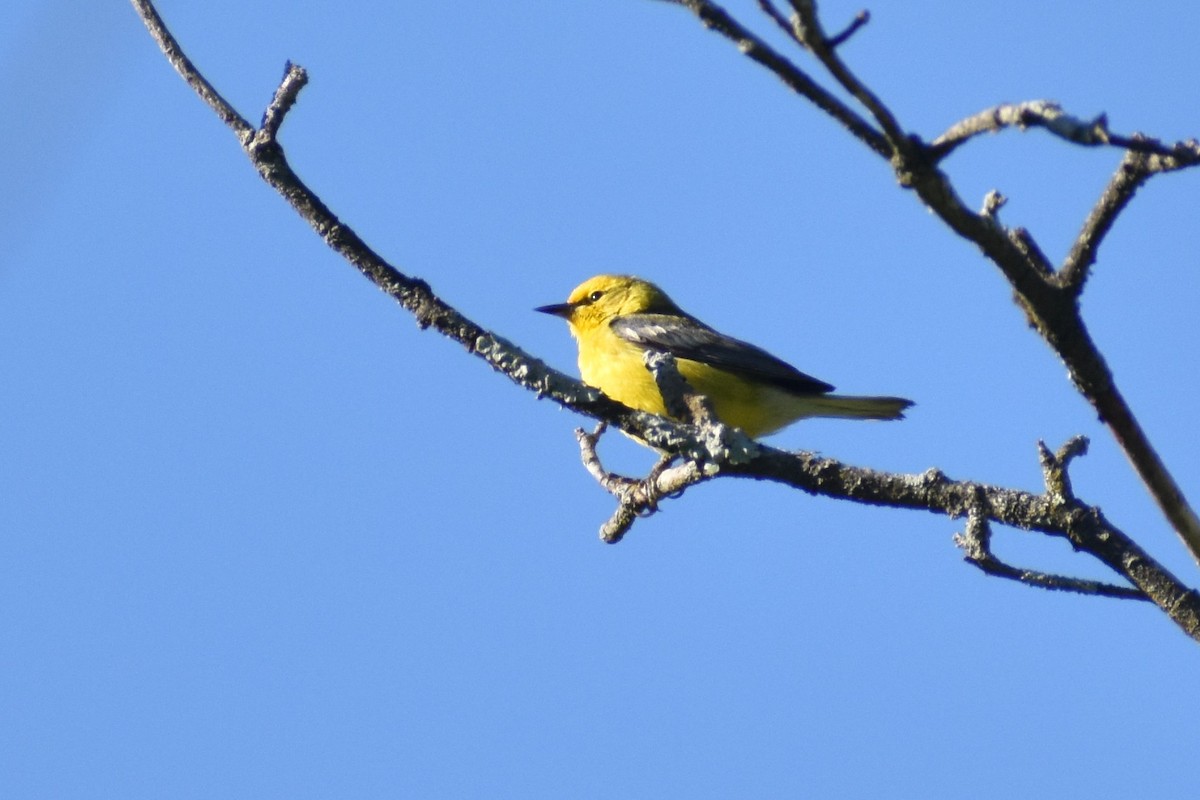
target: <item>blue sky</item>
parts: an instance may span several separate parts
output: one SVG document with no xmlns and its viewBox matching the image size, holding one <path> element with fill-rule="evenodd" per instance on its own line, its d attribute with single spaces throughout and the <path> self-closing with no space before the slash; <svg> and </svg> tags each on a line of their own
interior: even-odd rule
<svg viewBox="0 0 1200 800">
<path fill-rule="evenodd" d="M 0 226 L 0 718 L 0 793 L 7 797 L 955 797 L 1179 795 L 1194 788 L 1197 647 L 1151 606 L 1044 593 L 979 575 L 951 544 L 959 523 L 930 515 L 871 509 L 750 482 L 720 481 L 694 489 L 610 548 L 595 538 L 613 505 L 580 467 L 571 430 L 585 421 L 522 392 L 413 320 L 332 254 L 253 172 L 230 134 L 169 69 L 127 4 L 18 3 L 0 37 Z M 635 272 L 662 284 L 685 309 L 852 393 L 903 394 L 919 403 L 904 423 L 803 422 L 770 440 L 870 466 L 1039 489 L 1035 441 L 1090 435 L 1093 451 L 1075 467 L 1076 490 L 1194 586 L 1197 571 L 1049 350 L 1025 326 L 996 270 L 932 219 L 876 158 L 679 9 L 649 0 L 512 0 L 504 4 L 161 2 L 159 8 L 196 63 L 246 118 L 257 119 L 290 58 L 312 75 L 281 136 L 295 169 L 370 245 L 476 320 L 571 372 L 575 350 L 561 322 L 531 312 L 598 271 Z M 1179 138 L 1200 135 L 1192 55 L 1200 8 L 1191 4 L 983 4 L 882 6 L 842 53 L 910 129 L 931 138 L 959 118 L 999 102 L 1050 97 L 1083 117 L 1107 111 L 1113 130 Z M 1104 247 L 1083 307 L 1119 383 L 1183 487 L 1200 503 L 1200 456 L 1194 444 L 1197 173 L 1159 177 L 1140 193 Z M 964 198 L 1005 193 L 1004 221 L 1029 227 L 1053 259 L 1062 257 L 1120 153 L 1067 147 L 1036 131 L 979 139 L 946 162 Z M 1000 530 L 997 551 L 1023 565 L 1105 577 L 1062 544 Z M 615 436 L 602 445 L 609 466 L 644 472 L 653 455 Z M 748 1 L 727 6 L 779 42 Z M 860 6 L 822 3 L 830 29 Z"/>
</svg>

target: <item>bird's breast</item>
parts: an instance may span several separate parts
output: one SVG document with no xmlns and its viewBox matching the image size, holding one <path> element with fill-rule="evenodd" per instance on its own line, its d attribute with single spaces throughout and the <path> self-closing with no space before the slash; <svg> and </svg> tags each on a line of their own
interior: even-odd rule
<svg viewBox="0 0 1200 800">
<path fill-rule="evenodd" d="M 579 367 L 582 381 L 599 389 L 612 398 L 632 408 L 657 414 L 665 414 L 665 408 L 659 391 L 644 363 L 643 349 L 622 339 L 605 326 L 579 336 Z"/>
</svg>

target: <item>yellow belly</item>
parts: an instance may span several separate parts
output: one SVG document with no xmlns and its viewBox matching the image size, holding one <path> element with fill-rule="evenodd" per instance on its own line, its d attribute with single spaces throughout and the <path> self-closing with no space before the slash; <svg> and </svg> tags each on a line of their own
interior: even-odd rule
<svg viewBox="0 0 1200 800">
<path fill-rule="evenodd" d="M 772 432 L 805 415 L 802 398 L 767 385 L 753 383 L 743 378 L 695 361 L 680 358 L 677 362 L 680 373 L 696 391 L 708 397 L 721 421 L 743 429 L 750 437 L 758 437 Z M 580 373 L 584 382 L 601 390 L 610 397 L 632 408 L 660 415 L 667 415 L 662 396 L 650 373 L 644 365 L 642 349 L 613 335 L 591 342 L 586 359 L 581 352 L 579 363 Z"/>
</svg>

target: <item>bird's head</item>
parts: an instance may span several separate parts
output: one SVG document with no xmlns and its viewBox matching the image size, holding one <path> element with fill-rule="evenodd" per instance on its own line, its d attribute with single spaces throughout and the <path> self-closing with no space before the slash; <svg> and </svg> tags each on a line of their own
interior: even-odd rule
<svg viewBox="0 0 1200 800">
<path fill-rule="evenodd" d="M 616 317 L 639 313 L 681 313 L 678 308 L 663 291 L 650 282 L 632 276 L 618 275 L 599 275 L 589 279 L 575 288 L 570 294 L 566 303 L 537 307 L 537 311 L 561 317 L 567 320 L 573 332 L 585 332 L 607 323 Z"/>
</svg>

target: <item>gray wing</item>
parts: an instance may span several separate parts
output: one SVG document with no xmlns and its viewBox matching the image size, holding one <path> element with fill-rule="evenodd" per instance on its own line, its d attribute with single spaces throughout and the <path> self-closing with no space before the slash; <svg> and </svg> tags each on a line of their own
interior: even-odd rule
<svg viewBox="0 0 1200 800">
<path fill-rule="evenodd" d="M 728 372 L 765 382 L 796 393 L 813 394 L 831 392 L 833 386 L 803 373 L 757 346 L 722 334 L 691 317 L 659 314 L 632 314 L 616 318 L 609 324 L 616 334 L 627 341 L 649 349 L 665 352 L 679 358 L 705 363 Z"/>
</svg>

